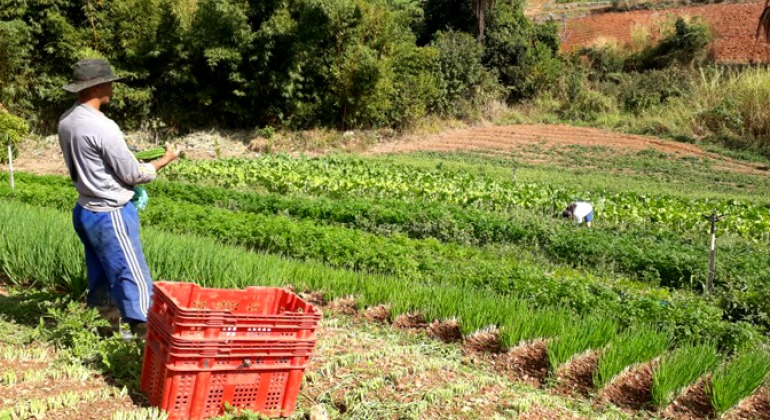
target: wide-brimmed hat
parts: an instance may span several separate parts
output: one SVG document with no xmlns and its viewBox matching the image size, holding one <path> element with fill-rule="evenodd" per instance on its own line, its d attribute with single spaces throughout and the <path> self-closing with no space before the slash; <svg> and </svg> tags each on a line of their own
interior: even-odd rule
<svg viewBox="0 0 770 420">
<path fill-rule="evenodd" d="M 84 59 L 77 62 L 73 67 L 73 73 L 72 82 L 62 87 L 65 91 L 76 93 L 90 87 L 105 83 L 121 80 L 124 78 L 115 76 L 109 64 L 106 60 L 98 59 Z"/>
</svg>

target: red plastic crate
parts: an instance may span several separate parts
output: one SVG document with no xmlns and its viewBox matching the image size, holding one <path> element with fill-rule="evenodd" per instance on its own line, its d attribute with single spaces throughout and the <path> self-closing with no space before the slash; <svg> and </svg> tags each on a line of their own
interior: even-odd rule
<svg viewBox="0 0 770 420">
<path fill-rule="evenodd" d="M 314 342 L 298 342 L 294 344 L 283 344 L 267 343 L 262 349 L 250 348 L 247 354 L 237 350 L 231 353 L 227 348 L 213 348 L 201 351 L 199 355 L 195 351 L 175 349 L 165 345 L 159 338 L 148 331 L 141 380 L 141 389 L 147 394 L 150 404 L 167 411 L 170 420 L 181 419 L 197 420 L 223 414 L 225 401 L 235 407 L 259 412 L 270 417 L 289 416 L 293 412 L 300 389 L 304 372 L 312 353 Z"/>
<path fill-rule="evenodd" d="M 181 338 L 171 335 L 151 316 L 148 320 L 148 330 L 146 342 L 157 342 L 167 348 L 171 353 L 178 354 L 208 355 L 217 354 L 242 355 L 248 356 L 256 352 L 261 352 L 267 349 L 291 346 L 291 348 L 307 348 L 311 350 L 315 347 L 316 342 L 315 338 L 305 339 L 278 337 L 260 337 L 212 338 L 195 339 Z"/>
<path fill-rule="evenodd" d="M 201 419 L 223 414 L 225 401 L 235 407 L 257 411 L 270 417 L 287 416 L 293 412 L 304 373 L 315 345 L 315 331 L 321 319 L 321 312 L 289 291 L 275 288 L 251 287 L 241 290 L 213 289 L 190 283 L 155 282 L 153 303 L 148 318 L 148 331 L 142 371 L 141 388 L 147 395 L 151 404 L 167 411 L 170 419 Z"/>
<path fill-rule="evenodd" d="M 193 283 L 179 283 L 155 282 L 153 303 L 150 309 L 150 315 L 160 322 L 170 334 L 185 338 L 250 337 L 264 336 L 283 337 L 312 338 L 322 316 L 319 310 L 293 293 L 283 289 L 262 287 L 251 287 L 241 290 L 219 289 L 205 288 Z"/>
</svg>

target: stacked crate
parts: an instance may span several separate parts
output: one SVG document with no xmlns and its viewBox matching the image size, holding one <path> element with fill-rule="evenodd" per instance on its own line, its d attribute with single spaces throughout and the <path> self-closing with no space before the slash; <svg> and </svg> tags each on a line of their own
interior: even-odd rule
<svg viewBox="0 0 770 420">
<path fill-rule="evenodd" d="M 304 373 L 316 343 L 316 332 L 322 313 L 290 291 L 278 288 L 252 287 L 241 290 L 203 288 L 197 284 L 156 282 L 152 306 L 148 318 L 148 331 L 142 371 L 141 388 L 147 395 L 151 404 L 167 411 L 170 419 L 202 419 L 223 414 L 225 405 L 259 412 L 270 417 L 289 416 L 294 409 Z"/>
</svg>

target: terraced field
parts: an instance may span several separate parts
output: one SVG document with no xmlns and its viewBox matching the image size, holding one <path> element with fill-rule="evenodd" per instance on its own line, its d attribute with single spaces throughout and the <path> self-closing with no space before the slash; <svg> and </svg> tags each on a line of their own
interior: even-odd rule
<svg viewBox="0 0 770 420">
<path fill-rule="evenodd" d="M 621 45 L 632 45 L 634 32 L 648 34 L 653 40 L 661 38 L 661 28 L 666 21 L 676 16 L 701 17 L 710 27 L 715 39 L 709 47 L 711 56 L 719 63 L 747 63 L 756 62 L 763 63 L 770 62 L 770 44 L 756 41 L 755 36 L 758 20 L 764 6 L 764 2 L 753 2 L 749 3 L 705 5 L 656 10 L 599 13 L 568 20 L 566 34 L 562 38 L 563 49 L 569 51 L 598 42 L 614 41 Z"/>
</svg>

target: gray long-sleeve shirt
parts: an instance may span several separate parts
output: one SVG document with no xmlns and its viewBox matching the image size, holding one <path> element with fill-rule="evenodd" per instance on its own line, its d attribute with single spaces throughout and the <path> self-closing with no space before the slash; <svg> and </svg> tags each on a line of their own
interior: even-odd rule
<svg viewBox="0 0 770 420">
<path fill-rule="evenodd" d="M 108 212 L 122 207 L 132 199 L 134 194 L 133 186 L 153 181 L 157 175 L 154 166 L 138 162 L 125 143 L 124 136 L 117 124 L 99 111 L 88 105 L 77 103 L 63 114 L 58 124 L 58 138 L 70 176 L 79 194 L 78 204 L 92 211 L 99 212 Z"/>
</svg>

